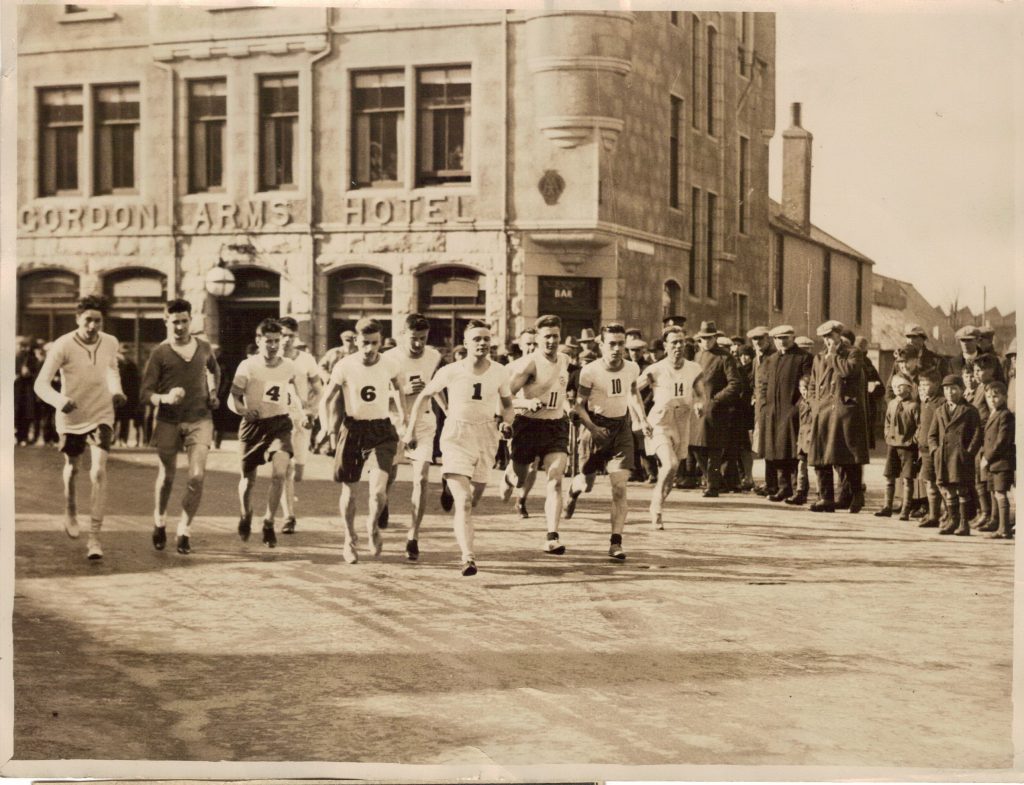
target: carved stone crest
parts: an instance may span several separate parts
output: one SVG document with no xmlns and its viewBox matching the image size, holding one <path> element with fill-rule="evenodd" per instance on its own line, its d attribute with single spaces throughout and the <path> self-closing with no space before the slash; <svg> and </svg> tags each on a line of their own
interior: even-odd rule
<svg viewBox="0 0 1024 785">
<path fill-rule="evenodd" d="M 546 204 L 553 205 L 557 203 L 565 187 L 565 182 L 561 175 L 555 170 L 546 170 L 543 175 L 538 184 L 539 190 Z"/>
</svg>

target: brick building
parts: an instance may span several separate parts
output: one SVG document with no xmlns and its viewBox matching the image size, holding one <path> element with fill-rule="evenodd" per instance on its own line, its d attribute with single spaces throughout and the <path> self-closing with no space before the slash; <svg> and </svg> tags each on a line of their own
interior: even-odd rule
<svg viewBox="0 0 1024 785">
<path fill-rule="evenodd" d="M 315 352 L 335 344 L 339 330 L 364 314 L 378 317 L 390 331 L 409 312 L 420 309 L 431 318 L 433 343 L 459 338 L 466 319 L 486 317 L 507 337 L 544 311 L 561 314 L 572 332 L 616 318 L 653 333 L 664 313 L 714 319 L 731 333 L 768 320 L 769 245 L 768 148 L 774 125 L 774 16 L 768 13 L 333 9 L 321 8 L 25 5 L 19 7 L 18 227 L 19 333 L 50 338 L 70 328 L 76 297 L 102 291 L 115 303 L 109 328 L 141 359 L 163 335 L 159 305 L 170 294 L 193 301 L 197 328 L 222 345 L 228 367 L 240 357 L 257 321 L 267 315 L 294 314 Z"/>
</svg>

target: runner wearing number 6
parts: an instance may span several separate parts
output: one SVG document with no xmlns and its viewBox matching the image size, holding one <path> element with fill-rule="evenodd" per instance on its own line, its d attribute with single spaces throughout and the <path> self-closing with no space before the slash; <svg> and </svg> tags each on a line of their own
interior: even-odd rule
<svg viewBox="0 0 1024 785">
<path fill-rule="evenodd" d="M 346 529 L 343 557 L 350 565 L 359 561 L 356 549 L 354 485 L 360 481 L 365 465 L 369 465 L 369 505 L 366 530 L 374 557 L 380 555 L 384 543 L 379 528 L 379 517 L 387 505 L 388 482 L 398 448 L 398 433 L 389 415 L 392 390 L 399 390 L 403 372 L 379 352 L 383 338 L 381 324 L 374 319 L 364 318 L 356 323 L 357 353 L 344 358 L 335 365 L 322 397 L 328 435 L 337 434 L 333 480 L 342 484 L 339 505 Z M 401 396 L 396 394 L 398 428 L 404 428 L 404 418 Z"/>
<path fill-rule="evenodd" d="M 476 574 L 472 509 L 477 505 L 485 490 L 497 447 L 498 437 L 493 418 L 500 405 L 502 416 L 501 433 L 507 438 L 512 417 L 512 402 L 507 368 L 489 359 L 491 340 L 490 326 L 480 320 L 471 320 L 465 329 L 464 342 L 469 352 L 468 356 L 441 368 L 421 391 L 412 407 L 404 439 L 409 448 L 415 452 L 420 418 L 431 415 L 423 412 L 430 398 L 446 390 L 448 402 L 447 413 L 440 441 L 442 456 L 442 476 L 448 483 L 453 499 L 455 535 L 462 554 L 462 575 L 469 576 Z"/>
<path fill-rule="evenodd" d="M 521 488 L 535 459 L 540 459 L 540 470 L 546 474 L 545 513 L 547 527 L 546 554 L 563 555 L 566 547 L 559 540 L 559 526 L 562 510 L 562 481 L 567 464 L 569 444 L 569 421 L 566 408 L 566 394 L 569 381 L 568 359 L 559 350 L 562 323 L 558 316 L 546 315 L 536 321 L 538 349 L 521 361 L 510 382 L 513 395 L 521 390 L 525 406 L 515 418 L 512 427 L 512 461 L 504 476 L 503 500 L 508 501 L 514 487 Z"/>
<path fill-rule="evenodd" d="M 243 418 L 238 431 L 241 459 L 241 477 L 239 488 L 241 515 L 238 526 L 239 535 L 244 542 L 250 537 L 252 512 L 251 497 L 259 465 L 269 462 L 273 467 L 266 514 L 263 523 L 263 543 L 271 548 L 276 547 L 274 517 L 280 503 L 286 474 L 293 454 L 290 390 L 295 383 L 295 365 L 280 354 L 282 327 L 276 319 L 268 318 L 259 323 L 256 333 L 257 354 L 244 359 L 236 370 L 231 389 L 232 408 Z"/>
</svg>

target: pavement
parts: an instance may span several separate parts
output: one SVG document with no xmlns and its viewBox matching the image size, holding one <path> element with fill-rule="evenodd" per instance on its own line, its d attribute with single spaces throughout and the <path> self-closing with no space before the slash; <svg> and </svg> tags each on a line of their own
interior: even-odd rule
<svg viewBox="0 0 1024 785">
<path fill-rule="evenodd" d="M 116 449 L 109 463 L 110 495 L 102 562 L 86 561 L 84 539 L 70 541 L 60 529 L 59 455 L 50 447 L 17 448 L 15 455 L 16 522 L 14 759 L 329 761 L 526 766 L 537 764 L 691 764 L 864 766 L 995 769 L 1013 766 L 1011 693 L 1013 545 L 981 537 L 943 537 L 896 519 L 878 519 L 881 462 L 868 466 L 869 508 L 860 514 L 817 515 L 742 493 L 704 500 L 698 492 L 673 491 L 662 532 L 647 523 L 648 486 L 631 484 L 624 564 L 607 559 L 609 487 L 603 477 L 562 528 L 566 556 L 545 555 L 541 501 L 535 492 L 526 521 L 497 499 L 497 473 L 476 515 L 479 575 L 462 578 L 450 522 L 432 485 L 418 564 L 404 559 L 410 485 L 404 468 L 395 489 L 383 555 L 348 566 L 341 558 L 342 532 L 328 459 L 313 455 L 300 491 L 300 528 L 271 551 L 258 544 L 258 522 L 248 544 L 238 540 L 235 444 L 213 453 L 190 556 L 151 548 L 153 453 Z M 171 521 L 179 509 L 183 472 L 172 497 Z M 254 499 L 264 500 L 268 480 L 261 474 Z M 361 531 L 365 483 L 358 504 Z"/>
</svg>

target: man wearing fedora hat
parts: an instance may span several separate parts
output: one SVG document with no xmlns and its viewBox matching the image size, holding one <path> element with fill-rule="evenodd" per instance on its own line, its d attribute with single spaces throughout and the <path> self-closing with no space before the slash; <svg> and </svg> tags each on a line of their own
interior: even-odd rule
<svg viewBox="0 0 1024 785">
<path fill-rule="evenodd" d="M 866 387 L 862 352 L 843 338 L 844 326 L 836 320 L 828 320 L 817 328 L 817 335 L 824 340 L 826 350 L 814 357 L 809 388 L 812 413 L 812 435 L 808 460 L 816 468 L 820 498 L 811 508 L 813 512 L 832 512 L 836 509 L 835 488 L 832 468 L 836 467 L 841 481 L 850 494 L 849 509 L 851 513 L 859 512 L 864 506 L 863 466 L 869 462 L 867 431 Z"/>
<path fill-rule="evenodd" d="M 739 396 L 741 387 L 739 374 L 736 363 L 729 350 L 719 346 L 717 340 L 720 334 L 714 321 L 703 321 L 696 335 L 700 348 L 695 359 L 702 367 L 705 401 L 703 412 L 696 417 L 693 442 L 697 450 L 698 459 L 707 481 L 707 487 L 703 493 L 704 497 L 718 497 L 721 484 L 721 466 L 731 430 L 730 423 L 732 404 Z"/>
<path fill-rule="evenodd" d="M 579 337 L 580 353 L 578 362 L 581 367 L 601 357 L 598 347 L 595 331 L 590 328 L 583 328 Z"/>
</svg>

